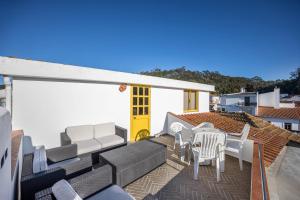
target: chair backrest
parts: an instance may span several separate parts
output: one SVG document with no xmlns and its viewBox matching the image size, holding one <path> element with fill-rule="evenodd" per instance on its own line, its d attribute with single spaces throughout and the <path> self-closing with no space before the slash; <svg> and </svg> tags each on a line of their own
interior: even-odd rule
<svg viewBox="0 0 300 200">
<path fill-rule="evenodd" d="M 173 133 L 177 133 L 181 131 L 182 131 L 183 128 L 186 128 L 182 123 L 178 122 L 174 122 L 170 125 L 170 129 Z"/>
<path fill-rule="evenodd" d="M 250 125 L 249 124 L 245 124 L 245 125 L 242 131 L 241 140 L 242 142 L 246 141 L 246 140 L 248 137 L 250 130 Z"/>
<path fill-rule="evenodd" d="M 224 145 L 225 143 L 225 134 L 220 132 L 200 132 L 196 133 L 193 139 L 192 146 L 192 150 L 195 151 L 200 152 L 199 157 L 204 158 L 210 159 L 215 157 L 217 152 L 216 152 L 218 145 Z"/>
<path fill-rule="evenodd" d="M 185 127 L 182 123 L 178 122 L 173 122 L 170 126 L 170 130 L 174 133 L 175 141 L 175 143 L 179 143 L 181 146 L 183 142 L 182 139 L 181 133 L 183 129 L 187 129 L 187 127 Z"/>
<path fill-rule="evenodd" d="M 214 128 L 214 124 L 209 122 L 204 122 L 202 123 L 195 127 L 204 128 Z"/>
</svg>

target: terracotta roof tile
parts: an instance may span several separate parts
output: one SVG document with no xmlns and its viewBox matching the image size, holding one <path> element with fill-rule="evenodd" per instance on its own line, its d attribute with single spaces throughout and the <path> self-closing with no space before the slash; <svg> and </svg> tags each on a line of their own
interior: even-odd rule
<svg viewBox="0 0 300 200">
<path fill-rule="evenodd" d="M 186 114 L 178 115 L 172 114 L 180 119 L 185 121 L 195 126 L 203 122 L 209 122 L 213 123 L 215 127 L 226 132 L 241 132 L 245 124 L 245 123 L 249 123 L 251 126 L 250 132 L 248 138 L 253 140 L 258 141 L 264 144 L 264 154 L 265 163 L 267 167 L 273 162 L 282 149 L 288 142 L 290 140 L 300 143 L 300 136 L 297 136 L 284 129 L 279 128 L 275 126 L 260 118 L 244 113 L 216 113 L 210 112 L 208 113 L 204 113 Z"/>
<path fill-rule="evenodd" d="M 20 149 L 20 145 L 23 135 L 24 135 L 22 130 L 13 130 L 11 136 L 11 170 L 11 177 L 13 177 L 13 173 L 14 173 L 18 158 L 19 151 Z"/>
<path fill-rule="evenodd" d="M 280 108 L 276 109 L 272 107 L 260 107 L 262 106 L 258 107 L 258 116 L 261 117 L 271 117 L 278 118 L 289 119 L 293 119 L 300 120 L 300 107 L 290 108 Z"/>
</svg>

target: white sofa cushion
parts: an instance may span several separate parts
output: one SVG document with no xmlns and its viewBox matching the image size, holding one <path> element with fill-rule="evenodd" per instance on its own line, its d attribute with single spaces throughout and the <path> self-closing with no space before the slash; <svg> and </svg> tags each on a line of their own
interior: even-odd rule
<svg viewBox="0 0 300 200">
<path fill-rule="evenodd" d="M 110 135 L 115 135 L 115 123 L 111 122 L 107 123 L 97 124 L 94 126 L 94 138 L 98 138 Z"/>
<path fill-rule="evenodd" d="M 57 182 L 52 186 L 52 191 L 54 195 L 57 200 L 82 200 L 82 199 L 75 191 L 69 183 L 65 180 L 61 180 Z"/>
<path fill-rule="evenodd" d="M 83 140 L 74 142 L 77 144 L 78 152 L 78 154 L 82 154 L 90 152 L 101 149 L 102 146 L 101 145 L 97 140 L 93 139 L 88 139 L 90 140 Z"/>
<path fill-rule="evenodd" d="M 94 126 L 92 125 L 83 125 L 79 126 L 75 126 L 67 127 L 66 130 L 67 135 L 69 136 L 73 144 L 76 141 L 87 140 L 92 139 L 94 135 Z"/>
<path fill-rule="evenodd" d="M 47 158 L 45 148 L 44 146 L 37 146 L 35 150 L 34 150 L 33 167 L 33 173 L 38 173 L 44 171 L 48 169 L 47 160 Z"/>
<path fill-rule="evenodd" d="M 117 135 L 110 135 L 106 136 L 97 138 L 95 139 L 101 144 L 102 148 L 105 148 L 106 147 L 115 145 L 120 144 L 124 142 L 124 138 L 121 137 Z"/>
</svg>

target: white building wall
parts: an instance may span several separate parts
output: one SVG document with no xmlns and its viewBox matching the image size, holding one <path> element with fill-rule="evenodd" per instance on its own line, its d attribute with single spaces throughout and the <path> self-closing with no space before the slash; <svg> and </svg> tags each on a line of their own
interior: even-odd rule
<svg viewBox="0 0 300 200">
<path fill-rule="evenodd" d="M 225 105 L 234 105 L 240 103 L 238 102 L 242 102 L 241 98 L 237 97 L 223 97 L 227 100 L 225 100 Z"/>
<path fill-rule="evenodd" d="M 295 131 L 300 131 L 300 123 L 292 123 L 292 130 Z"/>
<path fill-rule="evenodd" d="M 258 106 L 262 106 L 278 108 L 280 107 L 280 89 L 275 87 L 273 92 L 271 92 L 260 94 L 259 93 L 258 100 Z"/>
<path fill-rule="evenodd" d="M 87 83 L 72 81 L 74 82 L 66 81 L 68 82 L 49 80 L 27 80 L 13 79 L 13 129 L 23 129 L 25 134 L 31 136 L 34 145 L 44 145 L 48 148 L 60 146 L 60 133 L 64 131 L 66 127 L 71 126 L 89 124 L 94 124 L 108 122 L 114 122 L 118 125 L 128 130 L 128 140 L 130 137 L 130 86 L 123 92 L 119 92 L 119 84 L 113 84 Z M 182 89 L 174 89 L 151 87 L 151 135 L 162 132 L 165 128 L 166 118 L 167 112 L 173 112 L 179 114 L 184 112 L 183 105 L 184 107 L 183 98 L 184 93 Z M 199 112 L 209 112 L 209 92 L 205 92 L 199 91 Z"/>
<path fill-rule="evenodd" d="M 199 96 L 198 105 L 199 111 L 200 113 L 205 112 L 209 112 L 209 92 L 199 91 L 199 93 L 198 98 Z"/>
<path fill-rule="evenodd" d="M 12 190 L 11 183 L 12 185 L 11 176 L 11 130 L 12 132 L 11 125 L 11 120 L 9 112 L 4 109 L 4 108 L 0 107 L 0 163 L 3 158 L 3 166 L 1 166 L 0 171 L 0 199 L 7 200 L 12 199 Z M 7 150 L 7 155 L 5 158 L 5 153 Z"/>
<path fill-rule="evenodd" d="M 295 107 L 295 103 L 292 102 L 288 103 L 284 103 L 282 102 L 278 105 L 280 105 L 280 108 L 295 108 L 296 106 Z"/>
<path fill-rule="evenodd" d="M 129 86 L 124 92 L 119 92 L 119 85 L 107 84 L 70 82 L 29 80 L 19 80 L 13 79 L 13 129 L 23 129 L 25 134 L 31 136 L 34 145 L 38 145 L 45 144 L 47 148 L 55 147 L 60 145 L 60 133 L 64 131 L 66 127 L 70 126 L 88 124 L 93 124 L 107 122 L 114 122 L 118 125 L 127 129 L 129 139 L 130 121 L 130 90 Z"/>
<path fill-rule="evenodd" d="M 274 107 L 275 103 L 274 92 L 269 92 L 267 93 L 259 94 L 259 98 L 258 99 L 259 103 L 258 106 L 261 106 Z"/>
<path fill-rule="evenodd" d="M 167 112 L 182 113 L 183 113 L 183 94 L 184 94 L 183 90 L 174 89 L 156 88 L 151 88 L 151 135 L 152 135 L 163 132 L 166 125 L 165 123 L 167 122 L 166 118 L 167 116 Z"/>
</svg>

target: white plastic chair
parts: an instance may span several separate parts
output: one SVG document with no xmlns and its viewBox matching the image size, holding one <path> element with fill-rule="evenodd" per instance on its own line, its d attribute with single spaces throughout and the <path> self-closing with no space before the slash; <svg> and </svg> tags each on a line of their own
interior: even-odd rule
<svg viewBox="0 0 300 200">
<path fill-rule="evenodd" d="M 194 157 L 194 179 L 197 180 L 198 178 L 199 163 L 202 162 L 209 160 L 215 161 L 216 163 L 217 181 L 221 180 L 220 179 L 220 157 L 222 149 L 221 147 L 225 145 L 225 134 L 220 132 L 199 132 L 197 133 L 196 133 L 193 139 L 192 146 L 192 150 Z"/>
<path fill-rule="evenodd" d="M 232 136 L 228 136 L 226 140 L 226 146 L 225 151 L 230 153 L 231 154 L 238 156 L 239 160 L 240 169 L 242 172 L 243 168 L 243 160 L 242 156 L 243 152 L 243 146 L 245 142 L 247 139 L 248 135 L 250 131 L 250 126 L 249 124 L 245 124 L 245 125 L 241 133 L 242 133 L 240 138 L 238 137 Z"/>
<path fill-rule="evenodd" d="M 181 161 L 184 161 L 185 153 L 185 149 L 188 144 L 189 146 L 189 144 L 191 140 L 192 134 L 191 135 L 191 130 L 189 129 L 181 123 L 179 122 L 173 122 L 170 126 L 170 130 L 173 132 L 175 137 L 174 146 L 173 148 L 175 149 L 176 144 L 179 144 L 180 148 L 180 157 Z"/>
<path fill-rule="evenodd" d="M 193 128 L 193 130 L 199 128 L 214 128 L 214 124 L 213 124 L 209 122 L 202 122 L 202 123 Z"/>
<path fill-rule="evenodd" d="M 208 122 L 204 122 L 192 128 L 192 133 L 194 134 L 198 132 L 204 131 L 208 132 L 212 131 L 210 132 L 215 132 L 216 129 L 215 129 L 213 124 Z"/>
</svg>

